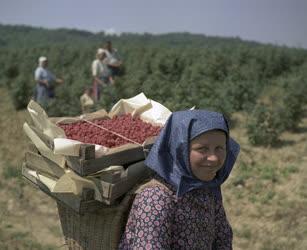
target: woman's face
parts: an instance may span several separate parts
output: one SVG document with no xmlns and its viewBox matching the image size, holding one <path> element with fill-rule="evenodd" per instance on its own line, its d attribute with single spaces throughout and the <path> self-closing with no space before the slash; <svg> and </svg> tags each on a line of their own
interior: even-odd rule
<svg viewBox="0 0 307 250">
<path fill-rule="evenodd" d="M 208 181 L 213 180 L 215 176 L 217 171 L 222 168 L 223 165 L 226 158 L 226 134 L 222 131 L 217 130 L 213 130 L 204 133 L 198 136 L 191 141 L 190 146 L 190 164 L 192 173 L 199 179 L 203 181 Z"/>
<path fill-rule="evenodd" d="M 102 61 L 104 58 L 105 60 L 106 54 L 104 53 L 98 53 L 97 56 L 98 59 Z"/>
<path fill-rule="evenodd" d="M 45 68 L 48 66 L 48 60 L 44 60 L 42 63 L 42 67 Z"/>
</svg>

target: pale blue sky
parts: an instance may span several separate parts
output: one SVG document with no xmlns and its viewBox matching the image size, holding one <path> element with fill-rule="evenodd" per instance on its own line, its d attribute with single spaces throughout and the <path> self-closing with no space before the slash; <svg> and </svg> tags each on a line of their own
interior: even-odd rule
<svg viewBox="0 0 307 250">
<path fill-rule="evenodd" d="M 193 33 L 232 37 L 238 36 L 243 39 L 283 45 L 307 48 L 307 0 L 149 0 L 76 0 L 0 0 L 0 24 L 21 24 L 51 28 L 57 28 L 61 27 L 82 29 L 92 31 L 113 30 L 117 32 L 160 33 L 185 31 Z"/>
</svg>

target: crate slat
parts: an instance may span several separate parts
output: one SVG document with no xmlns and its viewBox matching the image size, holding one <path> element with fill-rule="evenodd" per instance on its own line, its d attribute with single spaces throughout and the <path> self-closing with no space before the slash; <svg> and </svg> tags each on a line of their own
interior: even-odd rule
<svg viewBox="0 0 307 250">
<path fill-rule="evenodd" d="M 67 163 L 68 167 L 69 167 L 81 176 L 91 175 L 110 166 L 115 165 L 123 165 L 135 162 L 145 160 L 145 155 L 144 151 L 142 147 L 135 147 L 107 155 L 103 156 L 99 158 L 87 160 L 79 157 L 70 156 L 66 156 Z M 148 144 L 146 148 L 151 148 Z"/>
<path fill-rule="evenodd" d="M 64 169 L 59 166 L 55 163 L 47 158 L 37 153 L 31 152 L 29 151 L 25 153 L 25 160 L 28 167 L 39 171 L 40 172 L 45 173 L 53 177 L 59 178 L 60 177 L 65 173 Z"/>
<path fill-rule="evenodd" d="M 89 193 L 88 189 L 83 190 L 84 194 L 82 193 L 81 197 L 78 196 L 72 193 L 52 193 L 46 185 L 30 174 L 27 172 L 31 169 L 27 168 L 26 164 L 23 164 L 22 169 L 22 174 L 24 178 L 34 186 L 34 187 L 39 189 L 52 198 L 58 202 L 62 203 L 69 207 L 77 213 L 79 214 L 83 214 L 86 212 L 93 212 L 97 210 L 107 206 L 107 205 L 103 203 L 93 199 L 93 195 Z M 106 203 L 110 203 L 107 200 Z"/>
</svg>

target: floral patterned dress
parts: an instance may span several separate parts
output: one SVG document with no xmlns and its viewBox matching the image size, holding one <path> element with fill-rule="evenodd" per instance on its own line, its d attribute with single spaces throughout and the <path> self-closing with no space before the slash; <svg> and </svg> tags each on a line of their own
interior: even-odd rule
<svg viewBox="0 0 307 250">
<path fill-rule="evenodd" d="M 186 249 L 209 249 L 232 249 L 232 230 L 227 220 L 221 199 L 217 199 L 210 189 L 200 189 L 191 191 L 176 199 L 176 193 L 169 184 L 163 183 L 165 185 L 158 185 L 147 187 L 137 195 L 133 203 L 125 230 L 118 249 Z"/>
</svg>

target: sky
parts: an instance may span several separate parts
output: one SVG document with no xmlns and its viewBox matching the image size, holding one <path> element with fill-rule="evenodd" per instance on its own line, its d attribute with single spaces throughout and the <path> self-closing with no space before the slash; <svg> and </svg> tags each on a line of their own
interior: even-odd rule
<svg viewBox="0 0 307 250">
<path fill-rule="evenodd" d="M 136 33 L 151 33 L 155 34 L 173 32 L 186 32 L 224 37 L 238 37 L 242 39 L 295 47 L 307 48 L 307 0 L 146 0 L 39 0 L 0 0 L 0 24 L 19 24 L 50 28 L 73 28 L 95 32 L 105 31 L 111 33 L 131 32 Z"/>
</svg>

